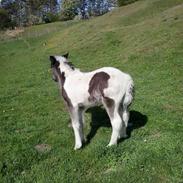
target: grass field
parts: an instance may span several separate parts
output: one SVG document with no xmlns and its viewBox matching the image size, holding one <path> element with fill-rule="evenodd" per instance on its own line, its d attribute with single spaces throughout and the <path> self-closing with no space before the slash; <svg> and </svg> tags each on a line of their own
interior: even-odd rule
<svg viewBox="0 0 183 183">
<path fill-rule="evenodd" d="M 0 182 L 28 182 L 51 183 L 55 182 L 62 183 L 88 182 L 141 183 L 183 183 L 183 102 L 182 98 L 183 60 L 183 0 L 142 0 L 133 4 L 116 9 L 106 15 L 85 21 L 60 22 L 26 28 L 24 32 L 14 38 L 10 38 L 1 33 L 0 40 Z M 95 108 L 88 111 L 85 116 L 85 134 L 90 138 L 90 142 L 79 151 L 73 151 L 74 141 L 73 131 L 68 127 L 69 116 L 59 93 L 57 85 L 51 79 L 49 55 L 62 54 L 69 51 L 72 62 L 83 71 L 89 71 L 104 66 L 113 66 L 131 74 L 134 79 L 136 88 L 135 100 L 131 108 L 131 122 L 134 126 L 130 130 L 130 138 L 122 141 L 116 146 L 110 148 L 106 147 L 110 139 L 111 129 L 107 116 L 103 109 Z"/>
</svg>

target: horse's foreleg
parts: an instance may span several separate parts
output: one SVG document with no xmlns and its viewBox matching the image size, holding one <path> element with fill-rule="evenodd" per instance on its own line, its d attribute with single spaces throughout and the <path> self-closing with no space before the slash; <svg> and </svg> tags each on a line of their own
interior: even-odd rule
<svg viewBox="0 0 183 183">
<path fill-rule="evenodd" d="M 82 115 L 82 111 L 78 108 L 74 109 L 73 109 L 71 113 L 72 126 L 74 131 L 75 139 L 75 145 L 74 149 L 76 150 L 81 148 L 82 146 L 82 142 L 84 141 L 83 128 Z"/>
</svg>

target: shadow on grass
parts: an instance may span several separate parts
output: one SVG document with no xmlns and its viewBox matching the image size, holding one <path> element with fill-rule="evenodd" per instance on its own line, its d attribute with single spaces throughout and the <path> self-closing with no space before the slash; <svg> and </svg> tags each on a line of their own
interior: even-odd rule
<svg viewBox="0 0 183 183">
<path fill-rule="evenodd" d="M 110 128 L 111 126 L 111 124 L 108 116 L 105 110 L 106 109 L 104 109 L 100 107 L 89 108 L 91 109 L 87 110 L 88 113 L 91 113 L 91 129 L 86 138 L 87 138 L 87 140 L 86 144 L 89 144 L 91 140 L 95 135 L 100 127 L 105 127 Z M 137 129 L 143 127 L 147 122 L 148 121 L 148 117 L 137 111 L 132 110 L 131 112 L 130 110 L 130 117 L 128 125 L 127 130 L 128 137 L 126 138 L 130 138 L 131 134 L 134 129 Z M 121 142 L 126 139 L 120 139 L 119 142 Z"/>
</svg>

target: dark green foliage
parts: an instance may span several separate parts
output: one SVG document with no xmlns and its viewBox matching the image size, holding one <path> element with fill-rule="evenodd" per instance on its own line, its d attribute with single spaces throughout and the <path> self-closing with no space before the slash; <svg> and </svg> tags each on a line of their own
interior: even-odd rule
<svg viewBox="0 0 183 183">
<path fill-rule="evenodd" d="M 72 20 L 78 13 L 78 9 L 81 5 L 81 0 L 64 0 L 62 1 L 61 10 L 61 20 Z"/>
<path fill-rule="evenodd" d="M 52 22 L 59 21 L 59 19 L 60 19 L 58 14 L 48 13 L 47 14 L 43 16 L 43 21 L 46 23 L 51 23 Z"/>
<path fill-rule="evenodd" d="M 43 15 L 46 15 L 47 17 L 46 19 L 52 22 L 58 20 L 57 16 L 58 10 L 58 1 L 56 0 L 43 0 L 39 1 L 35 0 L 2 0 L 1 5 L 8 13 L 8 15 L 11 19 L 13 21 L 19 26 L 26 26 L 38 24 L 42 23 L 42 19 Z"/>
<path fill-rule="evenodd" d="M 8 27 L 8 23 L 11 21 L 8 14 L 6 10 L 2 9 L 0 9 L 0 29 L 2 29 Z"/>
<path fill-rule="evenodd" d="M 66 20 L 70 20 L 74 19 L 74 17 L 78 15 L 79 20 L 80 19 L 87 19 L 91 16 L 97 16 L 102 15 L 108 12 L 112 8 L 116 6 L 117 6 L 117 0 L 64 0 L 60 1 L 54 0 L 43 0 L 39 1 L 35 0 L 2 0 L 1 2 L 1 6 L 7 11 L 8 15 L 11 19 L 11 21 L 16 22 L 16 25 L 21 26 L 28 26 L 38 24 L 45 22 L 47 23 L 59 20 L 58 14 L 60 14 L 60 19 L 64 21 Z"/>
<path fill-rule="evenodd" d="M 12 28 L 16 25 L 15 24 L 10 18 L 8 13 L 5 9 L 1 8 L 0 9 L 0 29 Z"/>
<path fill-rule="evenodd" d="M 63 21 L 71 20 L 75 18 L 74 17 L 77 15 L 77 11 L 72 9 L 73 8 L 69 9 L 66 9 L 61 12 L 60 20 Z"/>
<path fill-rule="evenodd" d="M 121 6 L 122 6 L 133 3 L 134 2 L 139 0 L 118 0 L 118 5 Z"/>
<path fill-rule="evenodd" d="M 69 20 L 73 19 L 76 15 L 78 15 L 82 18 L 80 19 L 87 19 L 91 16 L 99 16 L 104 14 L 108 12 L 112 8 L 117 6 L 117 1 L 115 0 L 63 0 L 61 6 L 62 7 L 61 12 L 61 19 L 64 20 Z"/>
</svg>

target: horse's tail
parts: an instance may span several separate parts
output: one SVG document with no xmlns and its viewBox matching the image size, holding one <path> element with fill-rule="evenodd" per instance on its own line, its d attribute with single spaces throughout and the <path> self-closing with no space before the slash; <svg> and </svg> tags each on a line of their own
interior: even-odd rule
<svg viewBox="0 0 183 183">
<path fill-rule="evenodd" d="M 131 102 L 132 103 L 134 96 L 134 83 L 131 77 L 130 78 L 127 85 L 125 94 L 123 104 L 124 107 L 126 107 L 130 106 Z"/>
<path fill-rule="evenodd" d="M 130 116 L 128 108 L 132 102 L 134 97 L 134 83 L 131 77 L 130 78 L 128 81 L 128 84 L 127 85 L 125 94 L 123 100 L 123 105 L 122 103 L 123 107 L 121 108 L 123 108 L 122 113 L 122 117 L 126 127 L 128 126 L 129 116 Z"/>
</svg>

